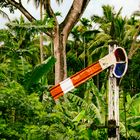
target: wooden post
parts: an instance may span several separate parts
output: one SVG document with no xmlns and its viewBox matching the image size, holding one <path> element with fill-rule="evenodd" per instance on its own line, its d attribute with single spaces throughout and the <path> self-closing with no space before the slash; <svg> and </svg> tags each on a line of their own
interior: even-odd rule
<svg viewBox="0 0 140 140">
<path fill-rule="evenodd" d="M 110 68 L 109 77 L 109 86 L 108 101 L 108 140 L 118 140 L 120 139 L 119 134 L 119 87 L 117 81 L 118 79 L 114 76 L 113 71 L 113 67 L 115 66 L 111 66 Z M 109 53 L 110 53 L 118 46 L 115 44 L 110 44 L 109 47 Z"/>
</svg>

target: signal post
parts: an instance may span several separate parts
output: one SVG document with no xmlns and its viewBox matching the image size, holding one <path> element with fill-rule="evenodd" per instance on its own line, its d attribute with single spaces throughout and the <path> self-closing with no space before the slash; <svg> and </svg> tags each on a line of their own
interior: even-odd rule
<svg viewBox="0 0 140 140">
<path fill-rule="evenodd" d="M 108 131 L 108 140 L 117 140 L 121 139 L 119 137 L 119 89 L 118 80 L 122 77 L 123 77 L 126 72 L 128 63 L 127 56 L 125 50 L 121 47 L 119 47 L 115 44 L 111 43 L 109 46 L 109 54 L 102 58 L 96 62 L 80 71 L 68 78 L 54 86 L 50 89 L 50 92 L 54 100 L 58 100 L 60 96 L 62 96 L 73 89 L 77 87 L 99 73 L 108 68 L 110 68 L 109 77 L 109 83 L 108 90 L 109 88 L 108 97 L 108 127 L 107 125 Z"/>
<path fill-rule="evenodd" d="M 126 53 L 123 49 L 115 53 L 117 61 L 116 64 L 112 65 L 109 69 L 108 89 L 108 140 L 120 140 L 119 129 L 119 82 L 121 77 L 126 73 L 128 62 Z M 118 46 L 117 44 L 112 42 L 109 46 L 109 53 L 112 53 L 114 49 L 118 48 Z"/>
</svg>

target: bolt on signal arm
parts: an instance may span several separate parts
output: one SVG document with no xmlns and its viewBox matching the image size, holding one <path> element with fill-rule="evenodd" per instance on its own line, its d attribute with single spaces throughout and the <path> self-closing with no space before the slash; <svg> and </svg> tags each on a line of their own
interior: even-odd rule
<svg viewBox="0 0 140 140">
<path fill-rule="evenodd" d="M 104 70 L 112 65 L 114 65 L 114 75 L 118 78 L 122 77 L 125 73 L 127 68 L 127 59 L 126 53 L 124 49 L 120 47 L 117 47 L 114 51 L 110 53 L 96 62 L 80 71 L 68 78 L 58 84 L 54 86 L 50 89 L 50 92 L 52 96 L 55 100 L 62 96 L 66 93 L 70 91 L 76 87 L 80 85 L 92 77 L 98 74 Z M 122 66 L 121 64 L 126 64 Z M 121 65 L 116 65 L 119 64 Z M 119 71 L 121 72 L 118 72 Z"/>
</svg>

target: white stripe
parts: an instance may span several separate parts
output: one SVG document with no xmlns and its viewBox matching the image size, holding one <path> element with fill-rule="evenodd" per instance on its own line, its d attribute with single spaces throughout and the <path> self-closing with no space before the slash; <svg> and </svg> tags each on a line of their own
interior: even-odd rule
<svg viewBox="0 0 140 140">
<path fill-rule="evenodd" d="M 114 64 L 116 64 L 116 58 L 114 54 L 114 52 L 113 52 L 109 54 L 99 60 L 99 62 L 103 70 Z"/>
<path fill-rule="evenodd" d="M 71 79 L 69 78 L 65 79 L 64 81 L 60 82 L 60 86 L 62 90 L 64 93 L 64 94 L 68 92 L 73 89 L 74 89 L 74 86 Z"/>
</svg>

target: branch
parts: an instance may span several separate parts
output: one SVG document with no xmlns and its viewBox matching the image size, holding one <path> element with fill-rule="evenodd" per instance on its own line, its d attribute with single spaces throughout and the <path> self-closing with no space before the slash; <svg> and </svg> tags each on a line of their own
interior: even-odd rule
<svg viewBox="0 0 140 140">
<path fill-rule="evenodd" d="M 79 19 L 82 15 L 84 11 L 90 0 L 74 0 L 72 5 L 66 17 L 63 22 L 62 22 L 60 26 L 63 31 L 64 32 L 66 33 L 67 32 L 69 33 L 73 27 L 79 20 Z"/>
<path fill-rule="evenodd" d="M 22 12 L 26 18 L 31 22 L 32 22 L 36 20 L 24 7 L 21 2 L 21 0 L 19 0 L 19 3 L 14 0 L 7 0 L 9 3 L 10 4 L 15 7 L 19 10 L 20 10 L 21 14 Z M 49 36 L 51 36 L 53 35 L 49 32 L 43 32 Z"/>
<path fill-rule="evenodd" d="M 0 9 L 0 14 L 5 18 L 7 18 L 10 22 L 10 19 L 8 15 Z"/>
<path fill-rule="evenodd" d="M 19 3 L 14 0 L 8 0 L 9 3 L 21 11 L 30 22 L 35 21 L 33 20 L 37 20 L 23 7 L 23 5 Z"/>
</svg>

